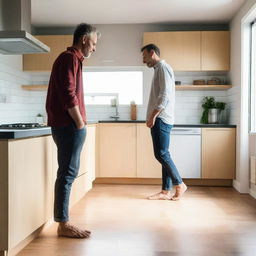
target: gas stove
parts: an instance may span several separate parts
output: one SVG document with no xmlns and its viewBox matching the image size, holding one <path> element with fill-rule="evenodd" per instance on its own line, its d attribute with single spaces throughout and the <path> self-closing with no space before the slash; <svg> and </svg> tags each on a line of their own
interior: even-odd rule
<svg viewBox="0 0 256 256">
<path fill-rule="evenodd" d="M 15 123 L 11 124 L 4 124 L 0 125 L 0 129 L 25 129 L 42 128 L 47 126 L 45 124 L 33 123 Z"/>
</svg>

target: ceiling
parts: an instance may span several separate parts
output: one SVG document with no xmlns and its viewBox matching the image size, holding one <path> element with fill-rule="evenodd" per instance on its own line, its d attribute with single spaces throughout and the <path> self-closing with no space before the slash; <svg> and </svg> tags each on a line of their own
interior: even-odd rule
<svg viewBox="0 0 256 256">
<path fill-rule="evenodd" d="M 71 0 L 32 0 L 32 25 L 37 27 L 54 26 L 74 26 L 82 22 L 94 24 L 125 24 L 148 23 L 228 23 L 246 0 Z"/>
</svg>

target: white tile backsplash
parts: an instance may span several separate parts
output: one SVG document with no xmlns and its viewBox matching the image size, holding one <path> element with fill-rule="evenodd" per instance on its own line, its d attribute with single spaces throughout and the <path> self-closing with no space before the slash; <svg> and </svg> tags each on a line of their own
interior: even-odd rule
<svg viewBox="0 0 256 256">
<path fill-rule="evenodd" d="M 31 75 L 28 73 L 22 71 L 22 56 L 4 56 L 0 55 L 0 95 L 2 100 L 0 100 L 0 123 L 27 122 L 35 122 L 35 118 L 38 113 L 44 112 L 44 105 L 46 92 L 34 92 L 22 90 L 21 85 L 26 84 L 31 84 Z"/>
<path fill-rule="evenodd" d="M 31 73 L 23 72 L 21 66 L 17 67 L 17 64 L 11 65 L 11 60 L 5 65 L 6 58 L 0 57 L 0 123 L 23 122 L 35 122 L 37 113 L 41 113 L 46 117 L 45 108 L 46 91 L 28 91 L 20 89 L 22 84 L 47 84 L 49 80 L 50 72 Z M 203 96 L 214 96 L 217 101 L 222 101 L 227 103 L 227 112 L 229 116 L 228 120 L 232 123 L 236 123 L 238 119 L 238 111 L 237 113 L 239 98 L 239 91 L 236 87 L 226 91 L 176 91 L 176 103 L 175 118 L 177 124 L 199 124 L 202 112 L 201 103 Z M 226 74 L 213 72 L 175 72 L 176 80 L 182 81 L 182 84 L 192 84 L 194 79 L 210 79 L 213 77 L 218 77 L 222 79 L 226 79 Z M 153 72 L 144 67 L 140 67 L 144 73 L 144 104 L 137 106 L 137 120 L 145 120 L 146 113 L 147 99 L 150 89 L 150 84 Z M 88 120 L 97 120 L 108 119 L 111 115 L 115 114 L 115 108 L 108 106 L 86 106 Z M 121 105 L 119 108 L 120 119 L 130 119 L 130 107 Z M 17 58 L 12 61 L 17 61 Z"/>
</svg>

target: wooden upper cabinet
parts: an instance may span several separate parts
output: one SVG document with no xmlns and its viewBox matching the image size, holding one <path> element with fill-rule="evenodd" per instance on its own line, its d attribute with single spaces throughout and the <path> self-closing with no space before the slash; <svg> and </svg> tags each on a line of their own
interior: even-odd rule
<svg viewBox="0 0 256 256">
<path fill-rule="evenodd" d="M 155 44 L 160 48 L 161 54 L 161 58 L 166 60 L 172 67 L 176 71 L 208 71 L 212 70 L 221 71 L 225 71 L 229 70 L 230 62 L 230 35 L 229 31 L 182 31 L 176 32 L 148 32 L 144 33 L 143 44 L 144 45 L 151 43 Z"/>
<path fill-rule="evenodd" d="M 51 49 L 49 53 L 29 54 L 24 54 L 23 57 L 23 71 L 50 71 L 55 60 L 61 52 L 63 52 L 67 47 L 72 45 L 72 39 L 73 39 L 72 35 L 45 35 L 43 36 L 36 36 L 37 40 L 38 39 L 50 47 L 50 49 Z"/>
<path fill-rule="evenodd" d="M 228 71 L 230 67 L 230 32 L 228 31 L 202 31 L 202 50 L 201 54 L 202 58 L 202 70 L 215 70 Z"/>
<path fill-rule="evenodd" d="M 201 67 L 200 57 L 201 43 L 201 36 L 200 31 L 192 31 L 187 32 L 187 31 L 178 32 L 148 32 L 144 33 L 144 37 L 143 44 L 144 45 L 152 43 L 156 44 L 160 49 L 161 54 L 161 58 L 166 60 L 166 62 L 170 64 L 175 71 L 199 71 Z"/>
</svg>

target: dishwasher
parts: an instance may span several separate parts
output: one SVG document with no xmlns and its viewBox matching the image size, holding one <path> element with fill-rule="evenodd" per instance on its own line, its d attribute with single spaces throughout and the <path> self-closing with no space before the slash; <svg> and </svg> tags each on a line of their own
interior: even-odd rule
<svg viewBox="0 0 256 256">
<path fill-rule="evenodd" d="M 171 156 L 182 178 L 201 178 L 201 128 L 185 127 L 174 127 L 171 131 L 170 146 L 170 150 Z"/>
</svg>

